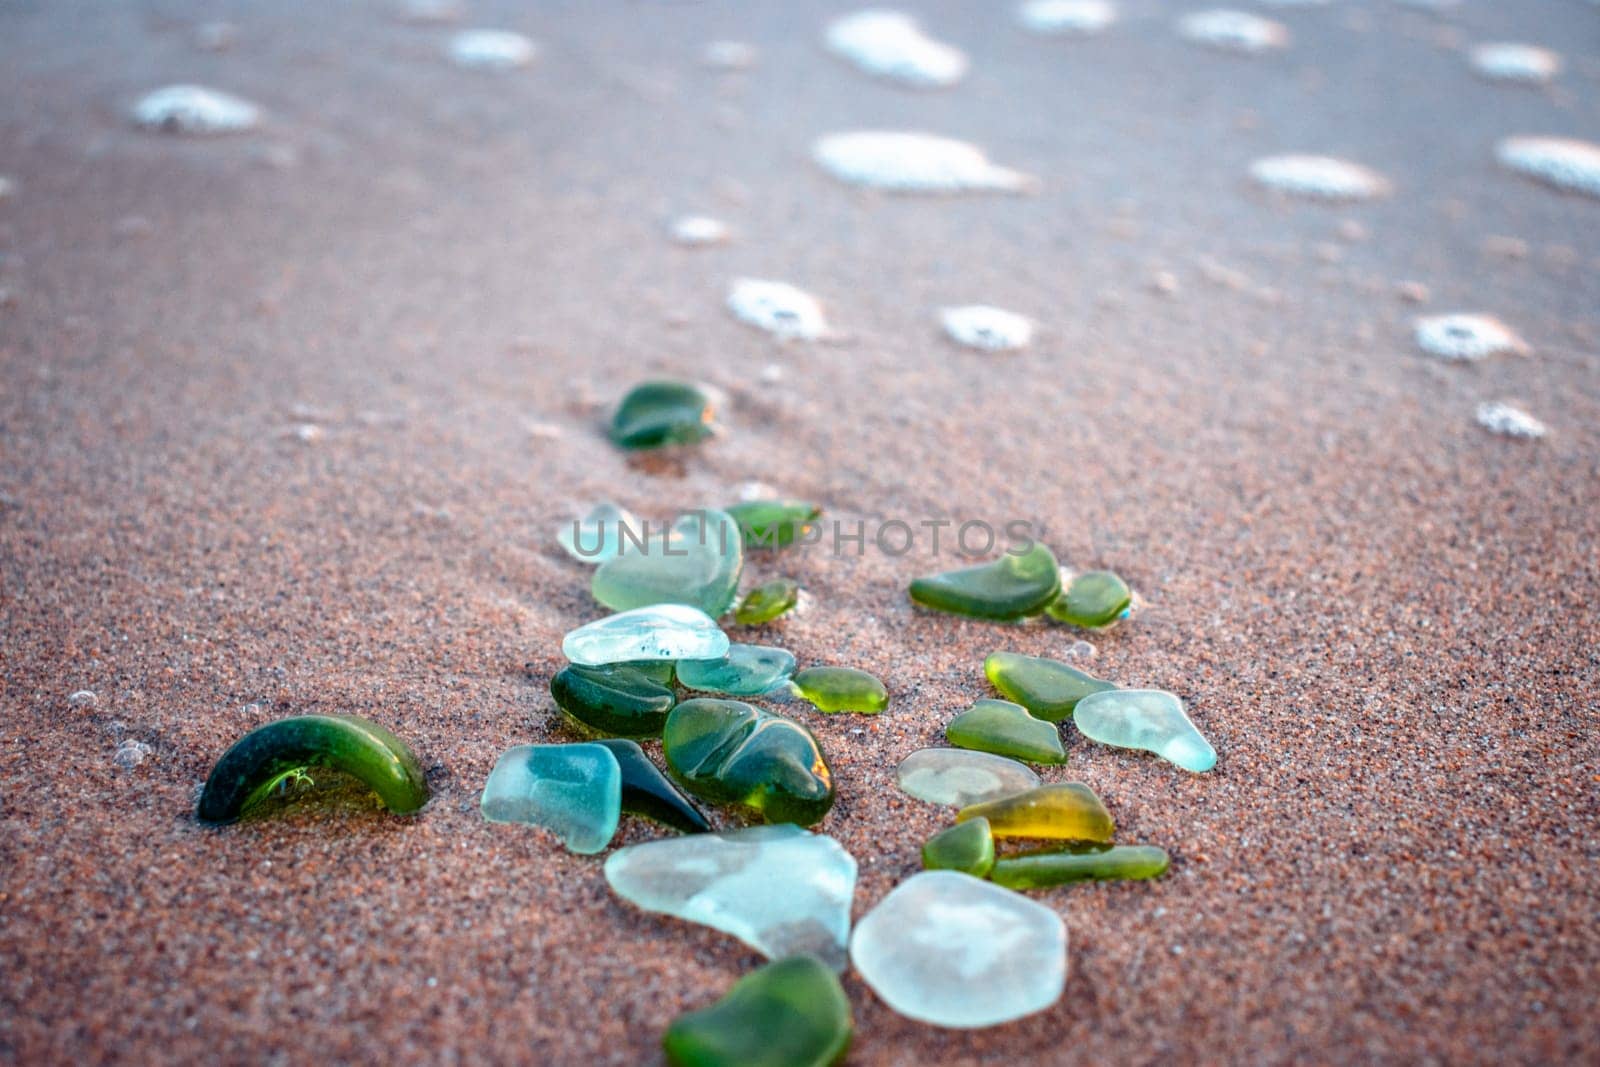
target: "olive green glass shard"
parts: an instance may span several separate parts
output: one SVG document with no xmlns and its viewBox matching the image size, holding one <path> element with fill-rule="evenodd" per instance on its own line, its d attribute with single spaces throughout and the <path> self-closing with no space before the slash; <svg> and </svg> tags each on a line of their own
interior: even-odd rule
<svg viewBox="0 0 1600 1067">
<path fill-rule="evenodd" d="M 1117 689 L 1114 684 L 1096 678 L 1056 660 L 1001 651 L 989 654 L 984 663 L 985 674 L 998 691 L 1009 700 L 1024 707 L 1035 717 L 1055 723 L 1071 715 L 1078 702 L 1090 694 Z"/>
<path fill-rule="evenodd" d="M 584 736 L 658 737 L 677 698 L 669 682 L 661 683 L 659 668 L 645 668 L 632 662 L 598 666 L 570 665 L 555 675 L 550 682 L 551 694 L 571 726 Z"/>
<path fill-rule="evenodd" d="M 852 712 L 874 714 L 881 712 L 888 706 L 889 698 L 885 685 L 873 675 L 855 668 L 833 667 L 814 667 L 797 672 L 792 676 L 791 685 L 793 692 L 824 712 Z"/>
<path fill-rule="evenodd" d="M 761 625 L 779 618 L 794 609 L 798 602 L 800 586 L 793 579 L 779 578 L 752 589 L 739 604 L 735 611 L 735 621 L 741 625 Z"/>
<path fill-rule="evenodd" d="M 1025 707 L 1009 701 L 980 699 L 946 726 L 946 738 L 955 746 L 1042 764 L 1062 764 L 1068 759 L 1056 725 L 1032 716 Z"/>
<path fill-rule="evenodd" d="M 919 578 L 912 582 L 909 591 L 912 601 L 924 607 L 976 618 L 1011 621 L 1039 614 L 1054 601 L 1060 590 L 1059 566 L 1053 553 L 1042 543 L 1036 542 L 1022 554 L 1008 553 L 989 563 Z"/>
<path fill-rule="evenodd" d="M 1109 571 L 1092 571 L 1073 576 L 1047 610 L 1049 615 L 1056 620 L 1087 629 L 1105 629 L 1121 621 L 1131 612 L 1132 591 L 1119 576 Z"/>
<path fill-rule="evenodd" d="M 745 501 L 724 509 L 738 523 L 746 548 L 787 548 L 810 530 L 811 526 L 821 515 L 821 507 L 810 502 L 790 499 Z"/>
<path fill-rule="evenodd" d="M 714 412 L 712 397 L 699 386 L 679 381 L 651 381 L 637 386 L 628 393 L 614 413 L 609 435 L 617 446 L 629 449 L 650 449 L 670 445 L 693 444 L 713 433 Z"/>
<path fill-rule="evenodd" d="M 987 819 L 979 817 L 943 830 L 928 840 L 923 846 L 921 852 L 923 868 L 956 870 L 981 878 L 987 875 L 996 862 L 994 840 Z"/>
<path fill-rule="evenodd" d="M 994 864 L 990 877 L 997 884 L 1013 889 L 1041 888 L 1088 880 L 1145 879 L 1158 877 L 1168 869 L 1170 860 L 1167 852 L 1159 847 L 1139 845 L 1081 845 L 1066 849 L 1003 857 Z"/>
<path fill-rule="evenodd" d="M 663 1051 L 671 1067 L 828 1067 L 843 1060 L 854 1031 L 849 1001 L 832 970 L 811 956 L 794 956 L 768 964 L 740 979 L 721 1000 L 707 1008 L 685 1014 L 673 1022 L 663 1038 Z"/>
</svg>

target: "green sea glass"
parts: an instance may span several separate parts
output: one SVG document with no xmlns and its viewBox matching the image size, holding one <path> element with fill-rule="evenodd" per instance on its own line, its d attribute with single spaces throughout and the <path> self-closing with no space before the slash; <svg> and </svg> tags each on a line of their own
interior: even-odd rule
<svg viewBox="0 0 1600 1067">
<path fill-rule="evenodd" d="M 1131 612 L 1132 594 L 1126 583 L 1115 573 L 1108 571 L 1090 571 L 1073 576 L 1046 612 L 1056 620 L 1089 629 L 1105 629 L 1124 619 Z"/>
<path fill-rule="evenodd" d="M 688 383 L 673 381 L 651 381 L 637 386 L 628 393 L 613 415 L 610 431 L 612 442 L 626 449 L 650 449 L 668 445 L 693 444 L 713 433 L 714 414 L 712 397 L 701 388 Z"/>
<path fill-rule="evenodd" d="M 923 846 L 921 852 L 923 869 L 939 869 L 956 870 L 981 878 L 987 875 L 996 862 L 994 841 L 988 821 L 980 817 L 943 830 L 928 840 Z"/>
<path fill-rule="evenodd" d="M 677 698 L 669 682 L 659 681 L 659 668 L 646 668 L 638 663 L 621 663 L 599 666 L 571 665 L 556 674 L 550 682 L 551 694 L 571 725 L 586 736 L 658 737 Z"/>
<path fill-rule="evenodd" d="M 792 691 L 824 712 L 854 712 L 876 714 L 887 708 L 889 700 L 888 692 L 882 682 L 869 673 L 852 668 L 834 667 L 814 667 L 800 671 L 792 677 Z"/>
<path fill-rule="evenodd" d="M 816 738 L 802 724 L 739 701 L 697 697 L 679 704 L 668 718 L 663 737 L 663 750 L 669 770 L 690 793 L 708 802 L 740 804 L 756 810 L 768 823 L 790 822 L 807 827 L 821 821 L 833 804 L 835 795 L 831 772 Z"/>
<path fill-rule="evenodd" d="M 621 777 L 621 811 L 639 815 L 666 826 L 688 833 L 708 832 L 712 827 L 705 818 L 682 793 L 655 765 L 635 741 L 613 737 L 595 742 L 611 751 L 619 766 Z"/>
<path fill-rule="evenodd" d="M 628 543 L 618 556 L 598 566 L 591 583 L 594 599 L 617 612 L 659 604 L 680 604 L 698 608 L 714 619 L 726 612 L 735 599 L 743 564 L 743 549 L 736 523 L 722 511 L 709 510 L 687 513 L 675 521 L 670 528 L 650 537 L 642 550 Z"/>
<path fill-rule="evenodd" d="M 284 782 L 317 767 L 327 767 L 352 776 L 369 786 L 393 814 L 410 814 L 420 809 L 429 799 L 429 790 L 415 754 L 407 744 L 379 724 L 355 716 L 308 715 L 279 720 L 254 729 L 232 744 L 211 771 L 198 804 L 197 817 L 206 823 L 232 823 L 259 804 Z"/>
<path fill-rule="evenodd" d="M 1055 599 L 1060 590 L 1059 566 L 1053 553 L 1043 543 L 1035 542 L 1025 553 L 1009 553 L 989 563 L 919 578 L 911 582 L 910 598 L 920 606 L 972 617 L 1000 620 L 1015 620 L 1040 613 Z"/>
<path fill-rule="evenodd" d="M 854 1032 L 850 1004 L 833 971 L 811 956 L 795 956 L 766 965 L 740 979 L 721 1000 L 710 1007 L 682 1015 L 671 1024 L 662 1041 L 666 1059 L 674 1067 L 828 1067 L 843 1060 Z"/>
<path fill-rule="evenodd" d="M 786 681 L 794 671 L 796 664 L 793 654 L 784 649 L 757 645 L 733 643 L 726 657 L 715 660 L 683 660 L 677 664 L 678 679 L 687 689 L 741 696 L 751 696 L 763 694 Z"/>
<path fill-rule="evenodd" d="M 724 510 L 739 523 L 745 548 L 781 548 L 791 546 L 821 515 L 821 508 L 813 503 L 798 500 L 781 499 L 748 501 L 732 505 Z"/>
<path fill-rule="evenodd" d="M 997 884 L 1012 889 L 1040 888 L 1088 880 L 1149 879 L 1165 873 L 1170 863 L 1167 851 L 1155 846 L 1107 846 L 1085 845 L 1057 851 L 1042 852 L 1001 858 L 994 865 L 989 877 Z"/>
<path fill-rule="evenodd" d="M 621 812 L 621 769 L 610 748 L 594 743 L 516 746 L 501 755 L 484 786 L 480 804 L 483 817 L 490 822 L 529 824 L 544 827 L 559 836 L 567 848 L 577 854 L 600 853 L 615 835 Z"/>
<path fill-rule="evenodd" d="M 735 621 L 741 625 L 761 625 L 774 620 L 794 609 L 798 602 L 800 587 L 793 579 L 779 578 L 763 584 L 750 591 L 739 604 L 735 612 Z"/>
<path fill-rule="evenodd" d="M 1035 717 L 1055 723 L 1071 715 L 1078 702 L 1089 694 L 1116 689 L 1113 685 L 1055 660 L 1002 651 L 990 654 L 985 661 L 985 673 L 990 681 L 1007 699 L 1023 706 Z"/>
<path fill-rule="evenodd" d="M 964 808 L 957 813 L 958 824 L 981 817 L 988 819 L 992 835 L 997 838 L 1032 838 L 1100 842 L 1110 842 L 1114 832 L 1114 822 L 1095 792 L 1081 782 L 1042 786 L 1027 792 Z"/>
<path fill-rule="evenodd" d="M 1087 737 L 1100 743 L 1153 752 L 1186 770 L 1197 773 L 1209 771 L 1215 766 L 1217 755 L 1213 747 L 1194 726 L 1185 713 L 1182 701 L 1174 694 L 1159 690 L 1117 690 L 1085 698 L 1078 706 L 1074 718 L 1075 726 Z"/>
<path fill-rule="evenodd" d="M 946 738 L 956 746 L 1043 764 L 1061 764 L 1068 760 L 1056 725 L 1033 717 L 1023 706 L 1008 701 L 980 699 L 946 726 Z"/>
</svg>

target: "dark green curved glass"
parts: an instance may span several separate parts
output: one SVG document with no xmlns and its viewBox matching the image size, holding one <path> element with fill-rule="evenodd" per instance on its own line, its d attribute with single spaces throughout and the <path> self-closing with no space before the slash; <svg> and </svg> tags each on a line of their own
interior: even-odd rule
<svg viewBox="0 0 1600 1067">
<path fill-rule="evenodd" d="M 1029 550 L 1019 555 L 1009 553 L 992 562 L 915 579 L 910 585 L 909 594 L 914 602 L 925 607 L 971 617 L 1001 620 L 1013 620 L 1035 615 L 1045 610 L 1060 593 L 1059 566 L 1052 552 L 1043 543 L 1035 542 Z"/>
<path fill-rule="evenodd" d="M 741 625 L 760 625 L 784 615 L 796 606 L 799 596 L 799 584 L 788 578 L 779 578 L 752 589 L 739 604 L 735 612 L 735 621 Z"/>
<path fill-rule="evenodd" d="M 382 726 L 360 717 L 312 715 L 283 719 L 255 729 L 234 743 L 216 764 L 206 782 L 196 813 L 200 821 L 223 824 L 235 821 L 268 796 L 285 779 L 314 767 L 329 767 L 355 777 L 371 787 L 392 813 L 409 814 L 419 810 L 429 799 L 429 791 L 419 763 L 408 745 Z"/>
<path fill-rule="evenodd" d="M 630 664 L 623 663 L 598 666 L 570 665 L 554 676 L 550 683 L 551 694 L 571 725 L 586 736 L 658 737 L 676 700 L 673 690 Z"/>
<path fill-rule="evenodd" d="M 711 434 L 714 416 L 711 398 L 700 388 L 688 383 L 673 381 L 653 381 L 640 384 L 630 391 L 614 413 L 610 431 L 612 441 L 623 448 L 642 449 L 698 442 Z"/>
<path fill-rule="evenodd" d="M 854 1031 L 849 1001 L 831 969 L 810 956 L 796 956 L 770 963 L 741 978 L 721 1000 L 707 1008 L 682 1015 L 672 1023 L 662 1041 L 667 1062 L 675 1067 L 828 1067 L 843 1060 Z"/>
<path fill-rule="evenodd" d="M 944 869 L 960 871 L 980 878 L 985 877 L 995 864 L 995 848 L 990 826 L 986 818 L 979 817 L 943 830 L 924 843 L 921 852 L 923 868 L 927 870 Z"/>
<path fill-rule="evenodd" d="M 1084 628 L 1097 629 L 1108 627 L 1126 616 L 1131 607 L 1132 593 L 1126 583 L 1115 573 L 1108 571 L 1091 571 L 1074 576 L 1046 611 L 1054 619 Z"/>
<path fill-rule="evenodd" d="M 1090 845 L 1061 850 L 1000 858 L 990 872 L 991 879 L 997 884 L 1014 889 L 1040 888 L 1087 880 L 1148 879 L 1164 874 L 1170 864 L 1168 853 L 1159 847 L 1138 845 L 1094 846 Z"/>
<path fill-rule="evenodd" d="M 594 742 L 609 749 L 617 760 L 621 773 L 621 805 L 623 811 L 641 816 L 686 833 L 708 832 L 711 828 L 705 818 L 655 765 L 635 741 L 613 738 Z"/>
<path fill-rule="evenodd" d="M 955 746 L 1042 764 L 1061 764 L 1068 760 L 1057 726 L 1034 716 L 1023 706 L 1009 701 L 980 699 L 948 724 L 945 733 L 947 739 Z"/>
<path fill-rule="evenodd" d="M 781 548 L 789 546 L 822 515 L 821 508 L 813 503 L 799 500 L 756 500 L 735 504 L 724 509 L 739 525 L 745 548 Z"/>
<path fill-rule="evenodd" d="M 663 749 L 668 768 L 689 793 L 712 803 L 739 804 L 754 809 L 769 823 L 791 822 L 801 826 L 813 826 L 825 816 L 836 798 L 830 770 L 816 738 L 800 723 L 736 700 L 697 698 L 680 703 L 669 716 L 663 736 Z"/>
</svg>

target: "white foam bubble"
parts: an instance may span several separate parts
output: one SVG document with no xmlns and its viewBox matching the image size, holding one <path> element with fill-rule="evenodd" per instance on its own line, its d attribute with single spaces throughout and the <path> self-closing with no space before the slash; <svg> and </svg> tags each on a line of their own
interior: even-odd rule
<svg viewBox="0 0 1600 1067">
<path fill-rule="evenodd" d="M 510 31 L 487 29 L 474 29 L 460 32 L 453 37 L 449 46 L 449 58 L 457 65 L 465 68 L 490 71 L 506 71 L 526 66 L 532 61 L 536 48 L 534 42 L 522 34 Z"/>
<path fill-rule="evenodd" d="M 953 85 L 964 77 L 969 66 L 967 57 L 961 50 L 928 37 L 914 18 L 902 12 L 880 9 L 868 9 L 833 20 L 826 29 L 825 44 L 830 51 L 870 74 L 917 88 L 941 88 Z"/>
<path fill-rule="evenodd" d="M 253 128 L 260 122 L 261 112 L 258 106 L 237 96 L 195 85 L 180 84 L 169 86 L 150 92 L 136 103 L 132 112 L 134 120 L 144 128 L 190 135 L 216 135 L 245 131 Z"/>
<path fill-rule="evenodd" d="M 819 139 L 813 147 L 813 157 L 824 170 L 843 182 L 899 192 L 1026 191 L 1038 184 L 1032 176 L 991 163 L 981 149 L 969 143 L 927 134 L 907 132 L 860 131 L 828 135 Z"/>
<path fill-rule="evenodd" d="M 152 752 L 151 745 L 135 739 L 126 739 L 121 742 L 113 754 L 112 761 L 119 769 L 130 771 L 140 765 Z"/>
<path fill-rule="evenodd" d="M 1600 145 L 1569 138 L 1520 136 L 1502 140 L 1496 148 L 1497 159 L 1509 169 L 1564 190 L 1600 197 Z"/>
<path fill-rule="evenodd" d="M 1042 34 L 1069 34 L 1088 35 L 1101 32 L 1115 22 L 1117 15 L 1116 7 L 1108 0 L 1030 0 L 1018 9 L 1018 20 L 1025 29 Z"/>
<path fill-rule="evenodd" d="M 721 221 L 707 216 L 691 215 L 678 218 L 671 224 L 670 231 L 674 241 L 687 246 L 707 246 L 725 243 L 731 238 L 729 228 Z"/>
<path fill-rule="evenodd" d="M 1544 423 L 1521 409 L 1504 402 L 1496 401 L 1481 403 L 1476 410 L 1476 422 L 1490 432 L 1498 435 L 1521 439 L 1538 439 L 1547 435 L 1548 429 Z"/>
<path fill-rule="evenodd" d="M 1474 47 L 1470 54 L 1471 64 L 1478 73 L 1491 80 L 1538 85 L 1547 83 L 1559 73 L 1563 64 L 1560 55 L 1551 50 L 1536 46 L 1516 43 L 1488 43 Z"/>
<path fill-rule="evenodd" d="M 1183 16 L 1178 22 L 1178 32 L 1189 40 L 1220 49 L 1248 54 L 1257 54 L 1286 47 L 1291 40 L 1289 30 L 1280 23 L 1249 13 L 1230 9 L 1213 9 Z"/>
<path fill-rule="evenodd" d="M 1251 164 L 1249 173 L 1256 182 L 1275 191 L 1307 197 L 1334 200 L 1353 200 L 1368 199 L 1386 194 L 1391 185 L 1382 175 L 1362 165 L 1328 156 L 1296 154 L 1260 158 Z"/>
<path fill-rule="evenodd" d="M 828 331 L 821 305 L 812 295 L 788 283 L 755 279 L 738 279 L 732 287 L 726 302 L 730 310 L 740 320 L 784 339 L 816 340 L 825 336 Z"/>
<path fill-rule="evenodd" d="M 1034 327 L 1030 320 L 1018 314 L 988 305 L 970 305 L 940 309 L 940 320 L 945 332 L 954 340 L 964 345 L 989 351 L 1007 351 L 1021 349 L 1031 341 Z"/>
<path fill-rule="evenodd" d="M 1414 324 L 1416 344 L 1426 353 L 1440 359 L 1453 362 L 1476 361 L 1495 355 L 1506 354 L 1526 355 L 1529 347 L 1505 323 L 1494 317 L 1482 314 L 1458 312 L 1418 318 Z"/>
</svg>

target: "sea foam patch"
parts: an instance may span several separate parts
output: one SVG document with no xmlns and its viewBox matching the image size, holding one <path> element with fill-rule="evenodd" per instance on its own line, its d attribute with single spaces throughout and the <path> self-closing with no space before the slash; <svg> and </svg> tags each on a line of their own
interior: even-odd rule
<svg viewBox="0 0 1600 1067">
<path fill-rule="evenodd" d="M 1477 407 L 1475 417 L 1480 426 L 1496 435 L 1529 440 L 1541 438 L 1547 435 L 1549 429 L 1543 422 L 1519 408 L 1502 401 L 1483 402 Z"/>
<path fill-rule="evenodd" d="M 1257 159 L 1249 168 L 1250 177 L 1259 184 L 1273 191 L 1310 198 L 1341 201 L 1369 199 L 1386 194 L 1391 189 L 1388 180 L 1373 170 L 1359 164 L 1329 156 L 1298 154 L 1287 154 Z"/>
<path fill-rule="evenodd" d="M 828 50 L 869 74 L 918 88 L 942 88 L 957 84 L 965 75 L 969 66 L 967 56 L 960 50 L 925 35 L 916 20 L 903 12 L 883 9 L 868 9 L 838 18 L 829 23 L 825 33 L 825 43 Z"/>
<path fill-rule="evenodd" d="M 1530 351 L 1527 344 L 1503 322 L 1497 318 L 1483 314 L 1459 312 L 1418 318 L 1413 324 L 1416 344 L 1427 354 L 1449 362 L 1471 362 L 1502 354 L 1525 355 Z"/>
<path fill-rule="evenodd" d="M 251 102 L 227 93 L 195 85 L 179 84 L 161 88 L 147 94 L 134 105 L 132 113 L 135 122 L 143 128 L 181 134 L 205 136 L 247 131 L 257 126 L 261 116 L 260 108 Z"/>
<path fill-rule="evenodd" d="M 1511 170 L 1563 190 L 1600 198 L 1600 145 L 1569 138 L 1520 136 L 1503 139 L 1496 148 L 1496 156 L 1501 164 Z"/>
<path fill-rule="evenodd" d="M 906 132 L 857 131 L 823 136 L 813 145 L 813 157 L 822 168 L 837 179 L 851 184 L 900 192 L 1029 191 L 1038 183 L 1032 176 L 991 163 L 982 149 L 966 142 L 927 134 Z"/>
</svg>

